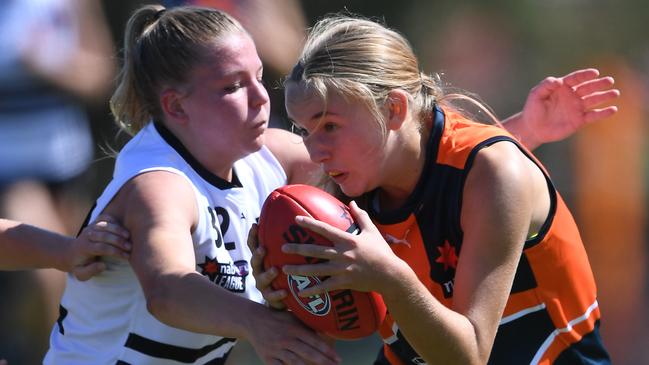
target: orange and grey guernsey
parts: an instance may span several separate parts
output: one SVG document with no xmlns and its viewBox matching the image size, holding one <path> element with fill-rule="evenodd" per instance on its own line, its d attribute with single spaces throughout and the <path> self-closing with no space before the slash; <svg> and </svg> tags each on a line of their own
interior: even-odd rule
<svg viewBox="0 0 649 365">
<path fill-rule="evenodd" d="M 404 206 L 396 211 L 378 211 L 375 206 L 375 192 L 368 193 L 360 201 L 391 245 L 394 252 L 414 269 L 419 278 L 436 298 L 447 307 L 451 307 L 456 266 L 461 257 L 463 231 L 460 223 L 462 195 L 465 180 L 477 153 L 483 148 L 499 142 L 513 143 L 541 169 L 546 177 L 551 200 L 550 212 L 540 231 L 525 243 L 508 301 L 501 320 L 489 360 L 489 364 L 609 364 L 610 360 L 599 335 L 599 310 L 594 279 L 577 227 L 563 200 L 555 189 L 545 169 L 533 156 L 502 128 L 473 122 L 457 114 L 436 108 L 427 149 L 427 162 L 419 182 Z M 426 364 L 406 341 L 389 313 L 380 330 L 385 345 L 375 364 Z"/>
</svg>

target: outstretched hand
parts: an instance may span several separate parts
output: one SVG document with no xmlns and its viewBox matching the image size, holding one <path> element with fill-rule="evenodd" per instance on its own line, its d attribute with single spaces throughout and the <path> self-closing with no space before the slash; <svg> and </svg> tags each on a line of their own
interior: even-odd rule
<svg viewBox="0 0 649 365">
<path fill-rule="evenodd" d="M 614 80 L 611 76 L 599 77 L 600 73 L 597 69 L 590 68 L 576 71 L 562 77 L 547 77 L 531 90 L 528 96 L 522 112 L 505 121 L 505 126 L 525 144 L 529 149 L 533 149 L 544 143 L 553 142 L 566 138 L 586 124 L 606 118 L 617 112 L 617 106 L 597 107 L 605 103 L 611 102 L 620 95 L 620 90 L 612 88 Z"/>
</svg>

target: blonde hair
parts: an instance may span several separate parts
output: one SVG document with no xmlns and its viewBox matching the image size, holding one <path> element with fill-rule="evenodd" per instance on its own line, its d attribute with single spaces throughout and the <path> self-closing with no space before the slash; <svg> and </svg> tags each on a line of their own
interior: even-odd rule
<svg viewBox="0 0 649 365">
<path fill-rule="evenodd" d="M 411 45 L 400 33 L 374 21 L 355 16 L 335 14 L 318 21 L 310 31 L 300 58 L 285 82 L 285 86 L 291 83 L 297 83 L 313 91 L 326 102 L 328 91 L 334 91 L 345 98 L 362 102 L 374 116 L 383 135 L 387 135 L 386 124 L 381 110 L 391 90 L 400 89 L 409 94 L 409 104 L 422 125 L 432 117 L 434 105 L 445 100 L 473 100 L 475 104 L 488 111 L 480 102 L 466 95 L 456 93 L 444 95 L 440 77 L 436 74 L 430 75 L 420 71 L 419 63 Z"/>
<path fill-rule="evenodd" d="M 206 49 L 225 35 L 234 32 L 246 32 L 234 18 L 225 13 L 214 9 L 195 7 L 177 7 L 168 10 L 158 5 L 149 5 L 142 7 L 134 12 L 127 23 L 124 41 L 124 61 L 117 82 L 117 87 L 110 101 L 111 110 L 116 122 L 120 128 L 132 135 L 138 132 L 152 119 L 161 119 L 162 112 L 158 96 L 161 88 L 166 85 L 180 85 L 186 82 L 190 72 L 194 66 L 205 60 Z"/>
</svg>

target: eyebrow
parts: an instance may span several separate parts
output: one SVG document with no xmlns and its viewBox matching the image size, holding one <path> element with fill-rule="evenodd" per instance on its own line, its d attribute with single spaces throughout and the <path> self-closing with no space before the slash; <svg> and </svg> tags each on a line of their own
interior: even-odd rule
<svg viewBox="0 0 649 365">
<path fill-rule="evenodd" d="M 326 111 L 322 111 L 314 114 L 310 119 L 310 120 L 314 120 L 323 118 L 329 115 L 332 115 L 337 116 L 338 114 L 334 112 Z"/>
</svg>

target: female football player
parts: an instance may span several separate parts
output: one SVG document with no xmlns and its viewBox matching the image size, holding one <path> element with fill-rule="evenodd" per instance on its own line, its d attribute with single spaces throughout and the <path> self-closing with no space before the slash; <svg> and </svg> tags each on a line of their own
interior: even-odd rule
<svg viewBox="0 0 649 365">
<path fill-rule="evenodd" d="M 318 22 L 309 34 L 302 55 L 285 83 L 286 108 L 303 138 L 311 159 L 346 196 L 355 199 L 350 205 L 362 232 L 355 236 L 313 219 L 298 216 L 297 223 L 333 241 L 335 246 L 284 244 L 284 252 L 324 259 L 325 263 L 306 265 L 287 265 L 282 268 L 286 274 L 328 277 L 321 284 L 301 291 L 305 297 L 326 291 L 345 288 L 381 293 L 389 312 L 380 332 L 385 344 L 376 364 L 459 363 L 463 364 L 580 363 L 610 363 L 598 332 L 600 315 L 593 276 L 575 222 L 544 168 L 522 143 L 534 148 L 543 122 L 555 119 L 567 127 L 615 113 L 616 107 L 596 108 L 600 103 L 615 98 L 620 92 L 611 88 L 612 78 L 599 78 L 596 69 L 582 70 L 561 78 L 548 78 L 533 90 L 522 113 L 516 117 L 528 130 L 513 128 L 518 139 L 499 126 L 477 123 L 452 102 L 470 98 L 445 94 L 438 78 L 422 73 L 410 45 L 400 34 L 376 22 L 353 17 L 333 16 Z M 276 270 L 259 273 L 262 250 L 255 255 L 253 265 L 258 284 L 269 301 L 275 302 L 287 293 L 268 289 Z"/>
</svg>

